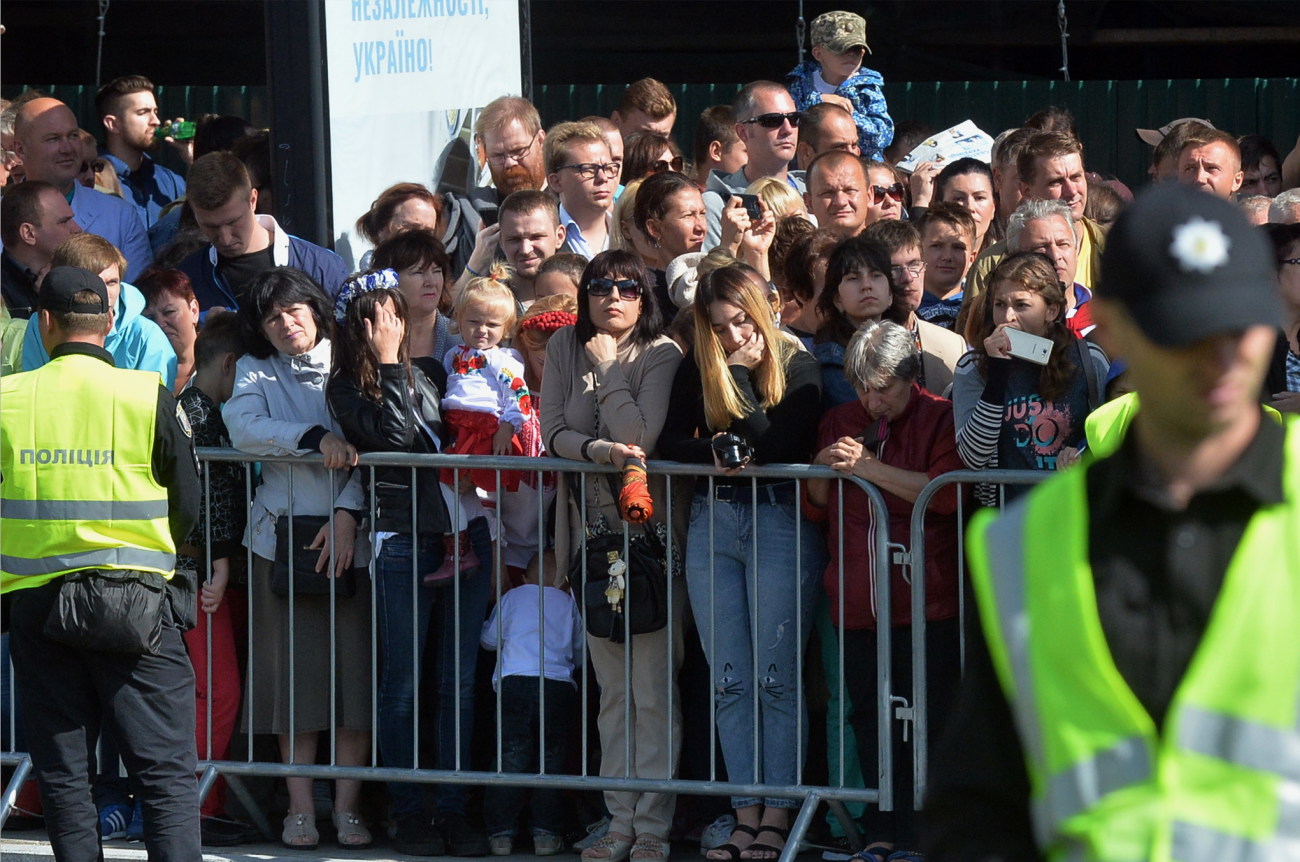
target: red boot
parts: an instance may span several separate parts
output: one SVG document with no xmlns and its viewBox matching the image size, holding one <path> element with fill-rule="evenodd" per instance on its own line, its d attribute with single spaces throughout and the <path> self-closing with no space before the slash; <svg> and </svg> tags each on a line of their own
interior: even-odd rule
<svg viewBox="0 0 1300 862">
<path fill-rule="evenodd" d="M 454 536 L 449 535 L 443 536 L 444 552 L 444 560 L 436 571 L 426 574 L 423 578 L 424 585 L 439 586 L 450 583 L 457 574 L 464 575 L 478 568 L 480 562 L 470 542 L 467 531 L 461 531 Z M 457 569 L 456 550 L 459 544 L 459 566 Z"/>
</svg>

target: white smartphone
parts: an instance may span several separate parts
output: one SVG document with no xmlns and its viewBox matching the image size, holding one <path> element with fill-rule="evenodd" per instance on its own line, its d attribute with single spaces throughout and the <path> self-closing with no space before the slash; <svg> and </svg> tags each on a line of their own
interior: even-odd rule
<svg viewBox="0 0 1300 862">
<path fill-rule="evenodd" d="M 1009 327 L 1004 330 L 1010 341 L 1010 355 L 1041 365 L 1046 365 L 1050 357 L 1054 344 L 1050 339 L 1045 338 L 1027 333 L 1014 328 Z"/>
</svg>

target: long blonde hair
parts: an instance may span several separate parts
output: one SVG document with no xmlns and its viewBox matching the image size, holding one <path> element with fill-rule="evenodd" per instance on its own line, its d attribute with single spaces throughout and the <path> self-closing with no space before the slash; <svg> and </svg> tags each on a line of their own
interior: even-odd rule
<svg viewBox="0 0 1300 862">
<path fill-rule="evenodd" d="M 743 417 L 757 405 L 766 411 L 784 398 L 786 382 L 785 367 L 791 353 L 798 349 L 792 341 L 784 337 L 775 326 L 771 304 L 743 268 L 727 266 L 709 272 L 699 282 L 693 304 L 696 333 L 694 355 L 700 371 L 707 423 L 712 431 L 726 430 L 734 420 Z M 720 301 L 734 305 L 743 310 L 765 343 L 764 355 L 752 373 L 761 404 L 749 405 L 727 368 L 727 354 L 712 327 L 710 305 Z"/>
</svg>

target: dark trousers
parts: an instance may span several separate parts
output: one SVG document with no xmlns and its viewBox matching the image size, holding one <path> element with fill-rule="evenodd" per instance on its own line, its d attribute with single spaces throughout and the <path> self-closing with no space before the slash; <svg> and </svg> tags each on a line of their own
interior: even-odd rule
<svg viewBox="0 0 1300 862">
<path fill-rule="evenodd" d="M 194 675 L 178 628 L 169 622 L 164 625 L 160 655 L 134 655 L 83 650 L 49 641 L 42 631 L 62 581 L 58 580 L 40 588 L 19 590 L 12 596 L 11 647 L 17 685 L 23 701 L 28 748 L 39 783 L 49 838 L 58 862 L 85 862 L 102 859 L 96 809 L 91 797 L 90 770 L 94 762 L 91 746 L 103 728 L 111 728 L 143 805 L 146 844 L 149 860 L 192 862 L 201 858 L 194 739 Z"/>
<path fill-rule="evenodd" d="M 849 722 L 856 738 L 862 774 L 870 786 L 877 786 L 875 776 L 879 775 L 878 739 L 877 648 L 875 630 L 839 630 L 845 641 L 843 670 L 851 707 Z M 862 819 L 866 842 L 891 842 L 903 849 L 913 849 L 918 845 L 917 819 L 912 800 L 914 789 L 912 734 L 909 727 L 907 743 L 903 741 L 903 724 L 895 723 L 892 736 L 894 807 L 892 812 L 881 811 L 876 804 L 868 806 Z M 926 623 L 928 734 L 930 741 L 938 739 L 947 718 L 951 713 L 960 676 L 958 620 Z M 912 626 L 897 626 L 892 629 L 891 658 L 892 685 L 894 692 L 912 703 Z"/>
<path fill-rule="evenodd" d="M 545 771 L 548 775 L 564 773 L 569 730 L 577 714 L 577 691 L 572 683 L 550 679 L 544 679 L 544 701 L 539 699 L 538 677 L 506 676 L 500 682 L 501 714 L 501 769 L 503 773 L 538 774 L 540 726 L 539 715 L 545 718 L 545 739 L 541 746 Z M 512 834 L 516 831 L 528 788 L 492 784 L 486 791 L 485 820 L 489 835 Z M 563 833 L 565 827 L 563 793 L 559 788 L 532 788 L 531 825 L 533 832 Z"/>
</svg>

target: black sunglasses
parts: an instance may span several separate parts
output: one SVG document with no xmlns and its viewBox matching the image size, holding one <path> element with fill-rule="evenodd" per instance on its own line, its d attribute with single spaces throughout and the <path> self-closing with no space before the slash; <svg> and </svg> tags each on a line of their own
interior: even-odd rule
<svg viewBox="0 0 1300 862">
<path fill-rule="evenodd" d="M 778 129 L 786 120 L 794 127 L 799 127 L 804 115 L 802 111 L 793 111 L 795 112 L 781 113 L 777 112 L 761 114 L 753 118 L 741 121 L 745 124 L 757 124 L 767 129 Z"/>
<path fill-rule="evenodd" d="M 903 201 L 904 191 L 903 186 L 899 183 L 895 183 L 890 186 L 871 185 L 871 188 L 873 204 L 879 204 L 883 202 L 886 196 L 888 196 L 899 202 Z"/>
<path fill-rule="evenodd" d="M 649 173 L 653 174 L 668 171 L 681 172 L 683 167 L 683 160 L 681 156 L 668 160 L 658 160 L 652 163 L 649 168 Z"/>
<path fill-rule="evenodd" d="M 614 279 L 599 277 L 590 279 L 588 286 L 588 292 L 591 296 L 602 297 L 609 296 L 617 287 L 620 299 L 630 301 L 640 300 L 643 292 L 642 286 L 633 279 Z"/>
</svg>

